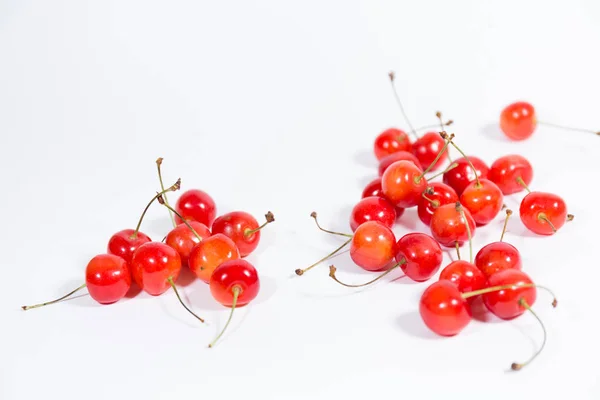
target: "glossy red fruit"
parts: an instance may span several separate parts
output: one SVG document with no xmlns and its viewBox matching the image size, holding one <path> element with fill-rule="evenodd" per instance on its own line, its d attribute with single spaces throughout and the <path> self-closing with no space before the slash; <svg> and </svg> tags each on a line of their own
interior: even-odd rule
<svg viewBox="0 0 600 400">
<path fill-rule="evenodd" d="M 504 108 L 500 116 L 500 127 L 506 136 L 514 140 L 523 140 L 529 138 L 536 129 L 537 121 L 534 107 L 529 103 L 520 101 L 511 104 Z"/>
<path fill-rule="evenodd" d="M 527 310 L 518 303 L 522 297 L 530 307 L 535 303 L 537 292 L 535 286 L 523 286 L 526 285 L 532 285 L 533 283 L 530 277 L 520 270 L 516 269 L 508 269 L 498 272 L 490 276 L 488 280 L 487 287 L 492 287 L 510 285 L 512 286 L 509 288 L 491 292 L 482 295 L 484 304 L 488 310 L 501 319 L 512 319 L 521 315 Z"/>
<path fill-rule="evenodd" d="M 460 292 L 463 293 L 469 292 L 481 289 L 486 286 L 486 278 L 482 271 L 473 264 L 464 260 L 458 260 L 452 262 L 445 267 L 440 274 L 439 280 L 447 280 L 455 284 Z"/>
<path fill-rule="evenodd" d="M 453 188 L 460 197 L 463 191 L 468 185 L 470 183 L 475 180 L 476 175 L 466 158 L 459 158 L 453 162 L 458 166 L 444 173 L 443 178 L 443 182 Z M 468 156 L 469 159 L 475 168 L 478 177 L 481 179 L 486 179 L 490 168 L 480 159 L 474 156 Z"/>
<path fill-rule="evenodd" d="M 455 204 L 459 199 L 455 191 L 449 186 L 440 182 L 429 182 L 426 191 L 421 197 L 417 206 L 418 212 L 418 216 L 425 225 L 430 226 L 431 218 L 436 208 L 448 204 Z"/>
<path fill-rule="evenodd" d="M 214 201 L 206 192 L 196 189 L 185 191 L 178 199 L 175 209 L 184 219 L 197 221 L 209 227 L 211 226 L 216 217 L 216 206 Z M 179 217 L 175 217 L 178 224 L 183 222 Z"/>
<path fill-rule="evenodd" d="M 381 178 L 376 178 L 367 185 L 363 191 L 361 198 L 364 198 L 374 196 L 380 197 L 387 200 L 384 195 L 382 190 L 381 183 Z M 404 213 L 405 209 L 400 207 L 395 207 L 396 215 L 396 219 L 400 218 Z"/>
<path fill-rule="evenodd" d="M 497 185 L 504 195 L 510 195 L 525 190 L 519 179 L 520 178 L 527 187 L 533 179 L 533 169 L 530 163 L 526 158 L 519 155 L 507 155 L 497 159 L 490 167 L 487 178 Z"/>
<path fill-rule="evenodd" d="M 416 282 L 422 282 L 431 278 L 440 268 L 443 258 L 442 250 L 437 242 L 431 236 L 421 233 L 409 233 L 400 238 L 396 245 L 396 253 L 395 258 L 405 275 Z"/>
<path fill-rule="evenodd" d="M 504 242 L 493 242 L 480 249 L 475 258 L 475 264 L 480 271 L 487 277 L 489 277 L 495 273 L 507 269 L 522 269 L 522 263 L 519 251 L 513 246 Z"/>
<path fill-rule="evenodd" d="M 90 295 L 94 300 L 101 304 L 110 304 L 116 302 L 124 297 L 130 288 L 131 284 L 131 273 L 126 261 L 122 258 L 112 254 L 100 254 L 91 259 L 86 268 L 86 285 Z"/>
<path fill-rule="evenodd" d="M 178 252 L 170 246 L 160 242 L 150 242 L 142 245 L 134 253 L 131 264 L 131 271 L 135 282 L 146 292 L 155 296 L 163 293 L 170 288 L 169 278 L 176 282 L 181 269 L 181 259 Z"/>
<path fill-rule="evenodd" d="M 448 247 L 454 247 L 457 242 L 461 247 L 468 239 L 468 234 L 466 222 L 457 209 L 456 204 L 449 204 L 438 207 L 432 216 L 430 226 L 433 237 L 442 245 Z M 463 208 L 467 220 L 469 225 L 472 237 L 474 236 L 476 229 L 475 223 L 470 213 L 467 209 Z"/>
<path fill-rule="evenodd" d="M 413 154 L 417 157 L 420 167 L 424 170 L 428 168 L 438 155 L 439 153 L 445 145 L 445 140 L 441 137 L 439 133 L 433 132 L 428 132 L 422 136 L 413 143 L 412 150 Z M 444 153 L 430 170 L 430 171 L 434 171 L 440 168 L 448 158 L 447 152 Z"/>
<path fill-rule="evenodd" d="M 369 221 L 360 225 L 355 231 L 351 241 L 350 254 L 353 261 L 359 266 L 368 271 L 377 271 L 382 269 L 387 266 L 394 257 L 396 241 L 393 232 L 386 226 L 376 221 Z"/>
<path fill-rule="evenodd" d="M 524 225 L 531 231 L 540 235 L 552 235 L 565 224 L 567 217 L 567 211 L 566 204 L 562 198 L 554 194 L 542 192 L 531 192 L 523 198 L 520 207 L 520 217 Z"/>
<path fill-rule="evenodd" d="M 129 264 L 136 249 L 145 243 L 151 242 L 151 238 L 145 234 L 138 231 L 136 235 L 132 236 L 136 230 L 130 229 L 126 229 L 116 233 L 109 239 L 107 252 L 122 258 Z"/>
<path fill-rule="evenodd" d="M 239 259 L 241 257 L 238 249 L 234 242 L 228 237 L 220 233 L 217 233 L 201 242 L 193 248 L 190 254 L 188 262 L 189 268 L 195 273 L 198 278 L 207 283 L 209 282 L 212 275 L 218 266 L 227 261 Z"/>
<path fill-rule="evenodd" d="M 377 221 L 390 228 L 392 228 L 396 220 L 396 214 L 395 207 L 383 198 L 376 196 L 364 198 L 355 205 L 350 216 L 350 225 L 353 232 L 363 223 L 369 221 Z"/>
<path fill-rule="evenodd" d="M 380 160 L 378 170 L 379 176 L 381 177 L 390 165 L 398 161 L 408 161 L 413 162 L 416 166 L 420 167 L 420 163 L 418 159 L 411 153 L 406 151 L 400 151 L 389 155 Z"/>
<path fill-rule="evenodd" d="M 430 285 L 423 293 L 420 300 L 419 310 L 422 320 L 429 329 L 435 333 L 442 336 L 453 336 L 457 334 L 465 328 L 471 320 L 471 310 L 469 305 L 463 297 L 455 284 L 447 280 L 440 280 Z"/>
<path fill-rule="evenodd" d="M 213 223 L 212 230 L 214 234 L 221 233 L 230 238 L 235 244 L 239 251 L 240 257 L 245 257 L 252 253 L 257 247 L 261 237 L 258 221 L 251 214 L 241 211 L 235 211 L 223 215 L 217 218 Z"/>
<path fill-rule="evenodd" d="M 374 152 L 377 159 L 380 160 L 390 154 L 400 151 L 406 151 L 410 153 L 412 146 L 408 136 L 404 131 L 395 128 L 391 128 L 386 130 L 377 136 L 374 142 Z"/>
<path fill-rule="evenodd" d="M 260 288 L 260 281 L 257 271 L 254 266 L 247 261 L 242 259 L 237 259 L 224 262 L 214 271 L 209 282 L 211 294 L 218 302 L 227 307 L 231 307 L 233 299 L 233 289 L 238 286 L 240 290 L 237 301 L 236 307 L 241 307 L 248 304 L 251 301 L 256 298 Z"/>
<path fill-rule="evenodd" d="M 503 201 L 503 195 L 499 188 L 492 182 L 486 179 L 479 179 L 479 183 L 475 182 L 471 182 L 464 190 L 460 197 L 460 202 L 469 212 L 478 226 L 482 226 L 487 224 L 495 218 L 502 209 Z"/>
<path fill-rule="evenodd" d="M 427 186 L 427 182 L 426 178 L 422 176 L 422 170 L 411 162 L 407 161 L 397 161 L 388 167 L 382 177 L 382 189 L 385 196 L 393 205 L 404 208 L 413 207 L 417 205 L 423 192 Z"/>
<path fill-rule="evenodd" d="M 200 241 L 199 239 L 186 224 L 182 223 L 171 230 L 166 236 L 165 243 L 176 250 L 180 254 L 182 265 L 187 265 L 190 252 Z M 211 236 L 210 230 L 202 223 L 195 221 L 189 221 L 188 223 L 200 237 L 203 240 Z"/>
</svg>

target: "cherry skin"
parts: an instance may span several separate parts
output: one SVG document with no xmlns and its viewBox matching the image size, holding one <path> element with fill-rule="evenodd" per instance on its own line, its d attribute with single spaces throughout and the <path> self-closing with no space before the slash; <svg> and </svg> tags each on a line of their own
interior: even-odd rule
<svg viewBox="0 0 600 400">
<path fill-rule="evenodd" d="M 430 226 L 431 218 L 436 208 L 448 204 L 455 204 L 459 199 L 455 191 L 449 186 L 440 182 L 430 182 L 425 194 L 421 196 L 417 208 L 419 217 L 425 225 Z"/>
<path fill-rule="evenodd" d="M 519 155 L 508 155 L 498 158 L 491 166 L 487 178 L 496 184 L 500 189 L 504 195 L 508 195 L 520 192 L 524 190 L 523 183 L 527 186 L 530 184 L 533 178 L 533 169 L 530 163 L 526 158 Z M 519 177 L 523 182 L 519 182 Z"/>
<path fill-rule="evenodd" d="M 251 214 L 241 211 L 235 211 L 223 215 L 217 218 L 214 222 L 212 227 L 213 233 L 221 233 L 228 237 L 234 242 L 238 249 L 241 257 L 245 257 L 252 253 L 257 247 L 261 237 L 258 221 Z"/>
<path fill-rule="evenodd" d="M 444 173 L 443 178 L 443 182 L 453 188 L 460 197 L 463 191 L 471 182 L 475 180 L 476 176 L 467 159 L 463 157 L 456 160 L 453 162 L 458 166 Z M 475 168 L 478 177 L 481 179 L 487 178 L 489 168 L 480 158 L 473 156 L 469 156 L 468 158 Z"/>
<path fill-rule="evenodd" d="M 395 258 L 405 275 L 417 282 L 422 282 L 431 278 L 439 269 L 443 260 L 443 256 L 442 251 L 438 243 L 431 236 L 421 233 L 409 233 L 400 238 L 396 245 L 396 253 Z"/>
<path fill-rule="evenodd" d="M 385 199 L 382 189 L 381 184 L 381 178 L 376 178 L 367 185 L 363 191 L 361 198 L 364 198 L 373 196 L 377 196 Z M 400 207 L 395 207 L 396 215 L 396 219 L 400 218 L 404 213 L 405 209 Z"/>
<path fill-rule="evenodd" d="M 514 140 L 523 140 L 529 138 L 536 129 L 537 121 L 534 107 L 529 103 L 520 101 L 513 103 L 504 108 L 500 116 L 500 127 L 506 136 Z"/>
<path fill-rule="evenodd" d="M 554 194 L 542 192 L 531 192 L 523 198 L 520 207 L 520 217 L 524 225 L 531 231 L 540 235 L 552 235 L 565 224 L 567 217 L 567 211 L 566 204 L 562 198 Z"/>
<path fill-rule="evenodd" d="M 350 225 L 353 232 L 363 223 L 369 221 L 377 221 L 390 228 L 392 228 L 396 220 L 396 214 L 395 207 L 383 198 L 376 196 L 364 198 L 355 205 L 351 213 L 350 220 Z"/>
<path fill-rule="evenodd" d="M 393 205 L 404 208 L 413 207 L 417 205 L 423 192 L 427 186 L 427 182 L 426 178 L 422 176 L 422 170 L 410 161 L 397 161 L 388 167 L 382 177 L 382 189 L 385 196 Z"/>
<path fill-rule="evenodd" d="M 405 151 L 410 152 L 412 146 L 408 136 L 404 131 L 395 128 L 391 128 L 386 130 L 377 136 L 374 142 L 374 152 L 377 159 L 380 160 L 390 154 L 400 151 Z"/>
<path fill-rule="evenodd" d="M 473 264 L 464 260 L 458 260 L 452 262 L 445 267 L 440 274 L 439 280 L 447 280 L 455 284 L 461 293 L 465 293 L 481 289 L 486 286 L 486 278 L 482 271 Z"/>
<path fill-rule="evenodd" d="M 422 320 L 429 329 L 435 333 L 442 336 L 453 336 L 457 334 L 465 328 L 471 320 L 472 316 L 470 307 L 466 300 L 462 297 L 461 293 L 456 285 L 450 281 L 446 280 L 434 281 L 423 293 L 420 300 L 419 310 Z"/>
<path fill-rule="evenodd" d="M 181 259 L 178 252 L 170 246 L 160 242 L 150 242 L 142 245 L 134 253 L 131 264 L 131 269 L 134 280 L 142 289 L 151 295 L 156 296 L 161 294 L 171 287 L 169 280 L 170 277 L 174 282 L 178 278 L 181 268 Z"/>
<path fill-rule="evenodd" d="M 495 273 L 507 269 L 522 269 L 522 263 L 519 251 L 513 246 L 504 242 L 493 242 L 480 249 L 475 258 L 475 264 L 485 277 L 489 277 Z"/>
<path fill-rule="evenodd" d="M 529 306 L 533 305 L 536 299 L 537 291 L 535 286 L 525 287 L 521 287 L 524 285 L 529 285 L 533 284 L 532 279 L 519 269 L 505 269 L 494 274 L 489 277 L 487 287 L 491 287 L 509 285 L 515 285 L 510 288 L 486 293 L 482 295 L 484 304 L 488 310 L 501 319 L 512 319 L 521 315 L 527 310 L 519 304 L 521 298 L 523 298 Z"/>
<path fill-rule="evenodd" d="M 131 287 L 131 274 L 127 262 L 122 258 L 112 254 L 100 254 L 91 259 L 86 268 L 86 283 L 90 296 L 96 301 L 101 304 L 109 304 L 114 303 L 123 298 Z"/>
<path fill-rule="evenodd" d="M 468 240 L 468 233 L 466 224 L 460 213 L 456 208 L 456 204 L 447 204 L 437 208 L 431 218 L 430 226 L 433 237 L 442 245 L 448 247 L 454 247 L 457 242 L 460 247 Z M 470 230 L 472 238 L 474 236 L 476 225 L 468 209 L 463 208 Z"/>
<path fill-rule="evenodd" d="M 499 188 L 492 182 L 486 179 L 479 179 L 479 183 L 476 181 L 470 183 L 464 190 L 460 197 L 460 202 L 469 212 L 478 226 L 482 226 L 487 224 L 495 218 L 502 209 L 503 201 L 503 195 Z"/>
<path fill-rule="evenodd" d="M 187 265 L 190 252 L 200 241 L 199 239 L 186 224 L 182 223 L 171 230 L 166 236 L 165 243 L 176 250 L 180 254 L 182 265 Z M 188 223 L 203 240 L 211 236 L 210 230 L 202 223 L 195 221 L 189 221 Z"/>
<path fill-rule="evenodd" d="M 351 241 L 350 255 L 354 263 L 366 270 L 371 271 L 379 271 L 388 265 L 390 261 L 394 258 L 396 241 L 394 234 L 388 227 L 376 221 L 369 221 L 360 225 L 355 231 Z"/>
<path fill-rule="evenodd" d="M 200 279 L 207 283 L 210 281 L 211 276 L 218 266 L 227 261 L 239 259 L 240 255 L 238 248 L 230 238 L 220 233 L 218 233 L 202 241 L 192 249 L 189 256 L 188 263 L 189 267 L 196 275 Z"/>
<path fill-rule="evenodd" d="M 412 153 L 418 158 L 420 167 L 424 170 L 430 166 L 444 146 L 446 141 L 441 137 L 439 133 L 433 132 L 428 132 L 415 141 L 412 146 Z M 434 171 L 439 169 L 448 158 L 447 152 L 444 152 L 435 164 L 429 171 Z"/>
<path fill-rule="evenodd" d="M 175 209 L 181 216 L 187 220 L 193 220 L 202 223 L 208 227 L 211 226 L 216 217 L 216 206 L 214 200 L 205 192 L 197 189 L 193 189 L 185 192 L 181 195 L 177 201 Z M 180 218 L 176 216 L 176 220 L 179 225 L 183 222 Z"/>
<path fill-rule="evenodd" d="M 107 251 L 109 253 L 121 257 L 129 264 L 136 249 L 145 243 L 151 242 L 151 238 L 145 234 L 138 231 L 135 237 L 131 237 L 136 232 L 132 229 L 126 229 L 116 233 L 109 239 Z"/>
<path fill-rule="evenodd" d="M 257 271 L 249 262 L 243 259 L 225 261 L 214 272 L 210 278 L 209 284 L 211 293 L 215 300 L 227 307 L 231 307 L 233 302 L 233 288 L 238 287 L 240 291 L 237 300 L 236 307 L 241 307 L 248 304 L 251 301 L 256 298 L 260 288 L 260 283 Z"/>
<path fill-rule="evenodd" d="M 405 151 L 400 151 L 389 155 L 380 160 L 378 168 L 378 173 L 381 178 L 389 166 L 397 161 L 401 161 L 403 160 L 413 162 L 416 166 L 421 167 L 419 160 L 412 153 Z"/>
</svg>

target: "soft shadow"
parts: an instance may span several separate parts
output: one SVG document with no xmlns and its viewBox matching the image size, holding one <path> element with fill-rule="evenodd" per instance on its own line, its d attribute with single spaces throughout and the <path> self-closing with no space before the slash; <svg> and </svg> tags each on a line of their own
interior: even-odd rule
<svg viewBox="0 0 600 400">
<path fill-rule="evenodd" d="M 377 169 L 378 165 L 377 160 L 372 152 L 363 149 L 355 153 L 353 158 L 356 163 L 364 167 Z"/>
<path fill-rule="evenodd" d="M 419 218 L 417 213 L 416 208 L 405 209 L 405 212 L 401 216 L 401 217 L 397 219 L 397 224 L 402 227 L 412 232 L 418 230 L 424 226 L 422 222 Z"/>
<path fill-rule="evenodd" d="M 505 143 L 509 141 L 509 140 L 504 134 L 501 130 L 498 123 L 489 123 L 482 128 L 482 132 L 484 136 L 495 141 L 503 142 Z"/>
<path fill-rule="evenodd" d="M 277 286 L 276 281 L 274 278 L 267 276 L 262 276 L 260 279 L 260 289 L 258 294 L 255 300 L 248 304 L 261 304 L 267 301 L 275 294 L 277 290 Z"/>
<path fill-rule="evenodd" d="M 178 287 L 187 287 L 193 283 L 198 279 L 197 276 L 186 266 L 182 267 L 181 271 L 177 280 L 176 283 Z"/>
<path fill-rule="evenodd" d="M 499 323 L 503 321 L 496 317 L 491 313 L 489 312 L 484 304 L 481 296 L 478 296 L 470 302 L 472 316 L 473 320 L 486 323 Z"/>
<path fill-rule="evenodd" d="M 211 294 L 210 290 L 209 285 L 203 282 L 199 282 L 194 285 L 186 292 L 185 296 L 191 305 L 200 310 L 213 311 L 221 310 L 223 306 L 215 300 Z"/>
<path fill-rule="evenodd" d="M 138 296 L 142 291 L 142 290 L 136 283 L 132 281 L 131 287 L 125 296 L 125 298 L 130 299 L 132 299 Z"/>
<path fill-rule="evenodd" d="M 186 325 L 192 328 L 198 328 L 203 327 L 206 325 L 199 321 L 186 310 L 179 302 L 174 292 L 170 291 L 170 296 L 162 296 L 159 302 L 162 309 L 167 315 L 178 322 Z M 187 296 L 179 290 L 180 295 L 188 308 L 189 308 L 201 318 L 205 319 L 203 314 L 187 300 Z"/>
<path fill-rule="evenodd" d="M 436 335 L 428 329 L 422 320 L 418 312 L 414 311 L 399 315 L 395 320 L 396 325 L 402 330 L 412 336 L 425 339 L 432 340 L 440 339 L 440 337 Z"/>
</svg>

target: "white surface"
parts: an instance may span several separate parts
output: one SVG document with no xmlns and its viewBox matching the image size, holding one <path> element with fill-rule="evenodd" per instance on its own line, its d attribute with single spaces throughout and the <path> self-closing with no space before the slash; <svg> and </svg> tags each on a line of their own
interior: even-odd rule
<svg viewBox="0 0 600 400">
<path fill-rule="evenodd" d="M 524 143 L 509 143 L 497 130 L 500 108 L 517 99 L 531 100 L 544 120 L 599 129 L 600 2 L 591 1 L 315 2 L 81 1 L 0 1 L 0 136 L 2 183 L 2 254 L 0 398 L 8 400 L 50 397 L 66 399 L 317 399 L 397 397 L 406 399 L 453 398 L 470 399 L 599 398 L 598 292 L 597 229 L 598 137 L 544 128 Z M 308 215 L 317 209 L 325 225 L 346 230 L 349 210 L 377 169 L 370 149 L 375 135 L 389 126 L 405 127 L 391 95 L 387 71 L 395 70 L 406 108 L 415 125 L 431 123 L 436 109 L 455 120 L 456 143 L 490 163 L 499 155 L 517 152 L 529 158 L 535 167 L 534 188 L 562 194 L 577 219 L 551 238 L 531 237 L 516 217 L 510 221 L 507 239 L 521 250 L 526 271 L 538 282 L 556 290 L 560 306 L 554 311 L 542 292 L 535 307 L 549 328 L 547 349 L 534 364 L 517 374 L 506 371 L 512 361 L 525 360 L 541 344 L 541 329 L 529 315 L 510 322 L 472 323 L 458 338 L 436 339 L 423 328 L 417 313 L 419 295 L 427 285 L 388 280 L 361 292 L 338 287 L 327 276 L 326 265 L 301 278 L 291 277 L 295 268 L 307 266 L 340 242 L 317 231 Z M 134 225 L 144 205 L 157 187 L 154 159 L 165 157 L 164 172 L 168 182 L 181 176 L 184 188 L 200 187 L 214 195 L 221 213 L 240 208 L 259 216 L 271 209 L 277 217 L 251 260 L 259 268 L 264 288 L 252 306 L 236 314 L 232 328 L 217 348 L 205 348 L 226 319 L 227 311 L 213 301 L 205 285 L 197 281 L 183 289 L 186 298 L 211 324 L 199 327 L 180 307 L 172 291 L 156 299 L 144 295 L 102 308 L 86 296 L 44 309 L 22 312 L 19 305 L 55 298 L 79 284 L 88 259 L 103 250 L 111 233 Z M 143 229 L 158 241 L 170 227 L 165 210 L 154 207 Z M 370 277 L 351 264 L 347 253 L 335 260 L 343 279 L 359 282 Z M 476 233 L 475 248 L 498 239 L 501 219 Z M 410 211 L 398 235 L 413 227 L 425 231 Z M 516 209 L 520 195 L 505 200 Z"/>
</svg>

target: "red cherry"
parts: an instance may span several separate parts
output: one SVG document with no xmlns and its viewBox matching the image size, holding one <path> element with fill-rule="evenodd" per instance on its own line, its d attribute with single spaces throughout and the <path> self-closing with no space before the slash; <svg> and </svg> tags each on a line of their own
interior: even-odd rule
<svg viewBox="0 0 600 400">
<path fill-rule="evenodd" d="M 483 294 L 483 300 L 485 305 L 493 314 L 502 319 L 512 319 L 523 314 L 526 310 L 519 301 L 522 297 L 530 307 L 536 302 L 537 290 L 530 277 L 520 270 L 516 269 L 506 269 L 491 275 L 488 279 L 487 288 L 500 287 L 507 287 L 500 290 L 496 290 Z"/>
<path fill-rule="evenodd" d="M 245 257 L 252 253 L 256 248 L 260 240 L 261 234 L 260 230 L 270 223 L 274 221 L 274 215 L 269 211 L 265 216 L 267 222 L 260 226 L 254 217 L 248 213 L 241 211 L 236 211 L 222 215 L 215 220 L 212 227 L 213 233 L 221 233 L 230 238 L 234 242 L 238 249 L 241 257 Z"/>
<path fill-rule="evenodd" d="M 430 285 L 423 293 L 420 300 L 419 310 L 422 320 L 429 329 L 435 333 L 442 336 L 453 336 L 457 334 L 465 328 L 471 320 L 471 312 L 469 304 L 463 298 L 461 293 L 455 284 L 447 280 L 440 280 Z"/>
<path fill-rule="evenodd" d="M 520 101 L 513 103 L 504 108 L 500 116 L 500 126 L 505 135 L 514 140 L 524 140 L 531 136 L 535 130 L 537 124 L 537 120 L 534 107 L 529 103 Z"/>
<path fill-rule="evenodd" d="M 472 182 L 466 187 L 460 197 L 460 202 L 469 212 L 478 226 L 482 226 L 487 224 L 495 218 L 502 209 L 503 201 L 503 195 L 499 188 L 492 182 L 486 179 L 478 179 L 478 181 Z"/>
<path fill-rule="evenodd" d="M 396 214 L 395 207 L 383 198 L 375 196 L 364 198 L 355 205 L 351 213 L 350 220 L 350 225 L 353 232 L 358 228 L 358 226 L 367 221 L 376 221 L 380 222 L 389 228 L 392 228 L 396 220 Z"/>
<path fill-rule="evenodd" d="M 160 242 L 150 242 L 144 244 L 137 249 L 134 254 L 131 263 L 131 269 L 134 280 L 142 289 L 151 295 L 159 295 L 163 293 L 173 285 L 169 281 L 176 281 L 181 269 L 181 259 L 178 252 L 171 247 Z"/>
<path fill-rule="evenodd" d="M 391 128 L 384 131 L 375 138 L 374 145 L 374 152 L 377 159 L 380 160 L 390 154 L 400 151 L 405 151 L 410 152 L 412 146 L 406 132 L 395 128 Z"/>
<path fill-rule="evenodd" d="M 464 157 L 457 159 L 452 163 L 457 165 L 443 174 L 443 182 L 453 188 L 459 196 L 463 191 L 468 185 L 468 184 L 476 179 L 476 176 L 482 179 L 487 178 L 489 169 L 483 161 L 477 157 L 469 155 L 468 160 Z M 470 166 L 469 161 L 472 163 L 475 168 L 476 174 Z"/>
<path fill-rule="evenodd" d="M 86 268 L 86 283 L 90 296 L 100 304 L 109 304 L 114 303 L 123 298 L 127 293 L 131 285 L 131 274 L 126 261 L 122 258 L 112 254 L 100 254 L 91 259 Z"/>
<path fill-rule="evenodd" d="M 487 278 L 497 272 L 507 269 L 522 269 L 522 263 L 520 254 L 514 246 L 504 242 L 495 242 L 487 245 L 480 249 L 475 258 L 475 264 Z"/>
<path fill-rule="evenodd" d="M 510 195 L 524 190 L 524 185 L 526 186 L 530 184 L 533 178 L 533 170 L 531 165 L 527 159 L 519 155 L 509 155 L 498 158 L 492 165 L 486 177 L 497 185 L 504 195 Z"/>
<path fill-rule="evenodd" d="M 386 226 L 376 221 L 369 221 L 360 225 L 356 230 L 351 240 L 350 256 L 357 265 L 368 271 L 377 271 L 383 269 L 394 258 L 396 241 L 393 232 Z"/>
<path fill-rule="evenodd" d="M 436 208 L 448 204 L 455 204 L 459 199 L 455 191 L 449 186 L 440 182 L 429 182 L 427 188 L 418 203 L 418 216 L 425 225 L 430 226 L 431 218 Z"/>
<path fill-rule="evenodd" d="M 422 282 L 431 278 L 440 268 L 443 258 L 442 250 L 437 242 L 431 237 L 422 233 L 409 233 L 400 238 L 396 245 L 396 253 L 395 258 L 405 275 L 417 282 Z"/>
<path fill-rule="evenodd" d="M 172 229 L 166 236 L 165 243 L 176 250 L 180 254 L 182 265 L 187 265 L 189 255 L 194 246 L 203 240 L 211 236 L 210 230 L 202 223 L 195 221 L 188 221 L 189 225 L 193 228 L 193 232 L 186 224 L 181 224 Z"/>
<path fill-rule="evenodd" d="M 210 227 L 215 219 L 216 215 L 216 206 L 214 200 L 204 191 L 193 189 L 183 193 L 177 201 L 175 210 L 187 220 L 194 220 L 204 224 L 208 227 Z M 178 224 L 183 222 L 181 218 L 175 217 Z"/>
<path fill-rule="evenodd" d="M 421 164 L 417 158 L 411 153 L 406 151 L 400 151 L 389 155 L 380 160 L 379 164 L 378 171 L 380 177 L 382 176 L 389 166 L 397 161 L 403 161 L 401 160 L 413 162 L 416 166 L 421 167 Z"/>
<path fill-rule="evenodd" d="M 417 205 L 423 192 L 427 186 L 427 182 L 422 170 L 411 162 L 407 161 L 397 161 L 388 167 L 382 177 L 382 189 L 385 196 L 393 205 L 404 208 L 413 207 Z"/>
<path fill-rule="evenodd" d="M 239 259 L 240 255 L 239 251 L 234 242 L 228 237 L 220 233 L 218 233 L 204 240 L 194 247 L 190 253 L 188 263 L 189 267 L 196 275 L 200 279 L 208 283 L 213 273 L 219 265 L 227 261 Z"/>
<path fill-rule="evenodd" d="M 475 223 L 470 213 L 467 209 L 463 209 L 466 218 L 462 217 L 460 210 L 460 203 L 456 204 L 448 204 L 438 207 L 432 215 L 430 226 L 433 237 L 442 245 L 448 247 L 454 247 L 458 242 L 458 246 L 462 246 L 469 238 L 467 227 L 465 220 L 467 221 L 472 237 L 475 233 Z"/>
<path fill-rule="evenodd" d="M 445 267 L 440 274 L 439 280 L 447 280 L 455 284 L 460 292 L 463 293 L 483 289 L 486 285 L 486 278 L 480 269 L 479 269 L 472 263 L 462 260 L 458 260 L 452 262 Z"/>
<path fill-rule="evenodd" d="M 376 178 L 367 185 L 363 191 L 361 198 L 364 198 L 373 196 L 377 196 L 385 199 L 385 196 L 383 194 L 381 184 L 381 178 Z M 400 218 L 404 213 L 405 209 L 400 207 L 395 207 L 396 215 L 396 219 Z"/>
<path fill-rule="evenodd" d="M 419 162 L 420 167 L 424 170 L 430 166 L 436 159 L 439 153 L 445 145 L 445 140 L 441 137 L 439 133 L 433 132 L 428 132 L 413 143 L 412 152 L 415 155 Z M 444 152 L 441 156 L 430 169 L 433 171 L 439 169 L 448 158 L 448 153 Z"/>
<path fill-rule="evenodd" d="M 561 228 L 568 219 L 572 219 L 572 216 L 567 214 L 566 204 L 562 198 L 554 194 L 542 192 L 531 192 L 523 198 L 520 207 L 520 217 L 524 225 L 531 231 L 540 235 L 551 235 Z"/>
<path fill-rule="evenodd" d="M 116 233 L 109 239 L 107 252 L 122 258 L 129 264 L 133 256 L 134 251 L 145 243 L 151 242 L 151 238 L 144 233 L 130 229 L 125 229 Z"/>
</svg>

